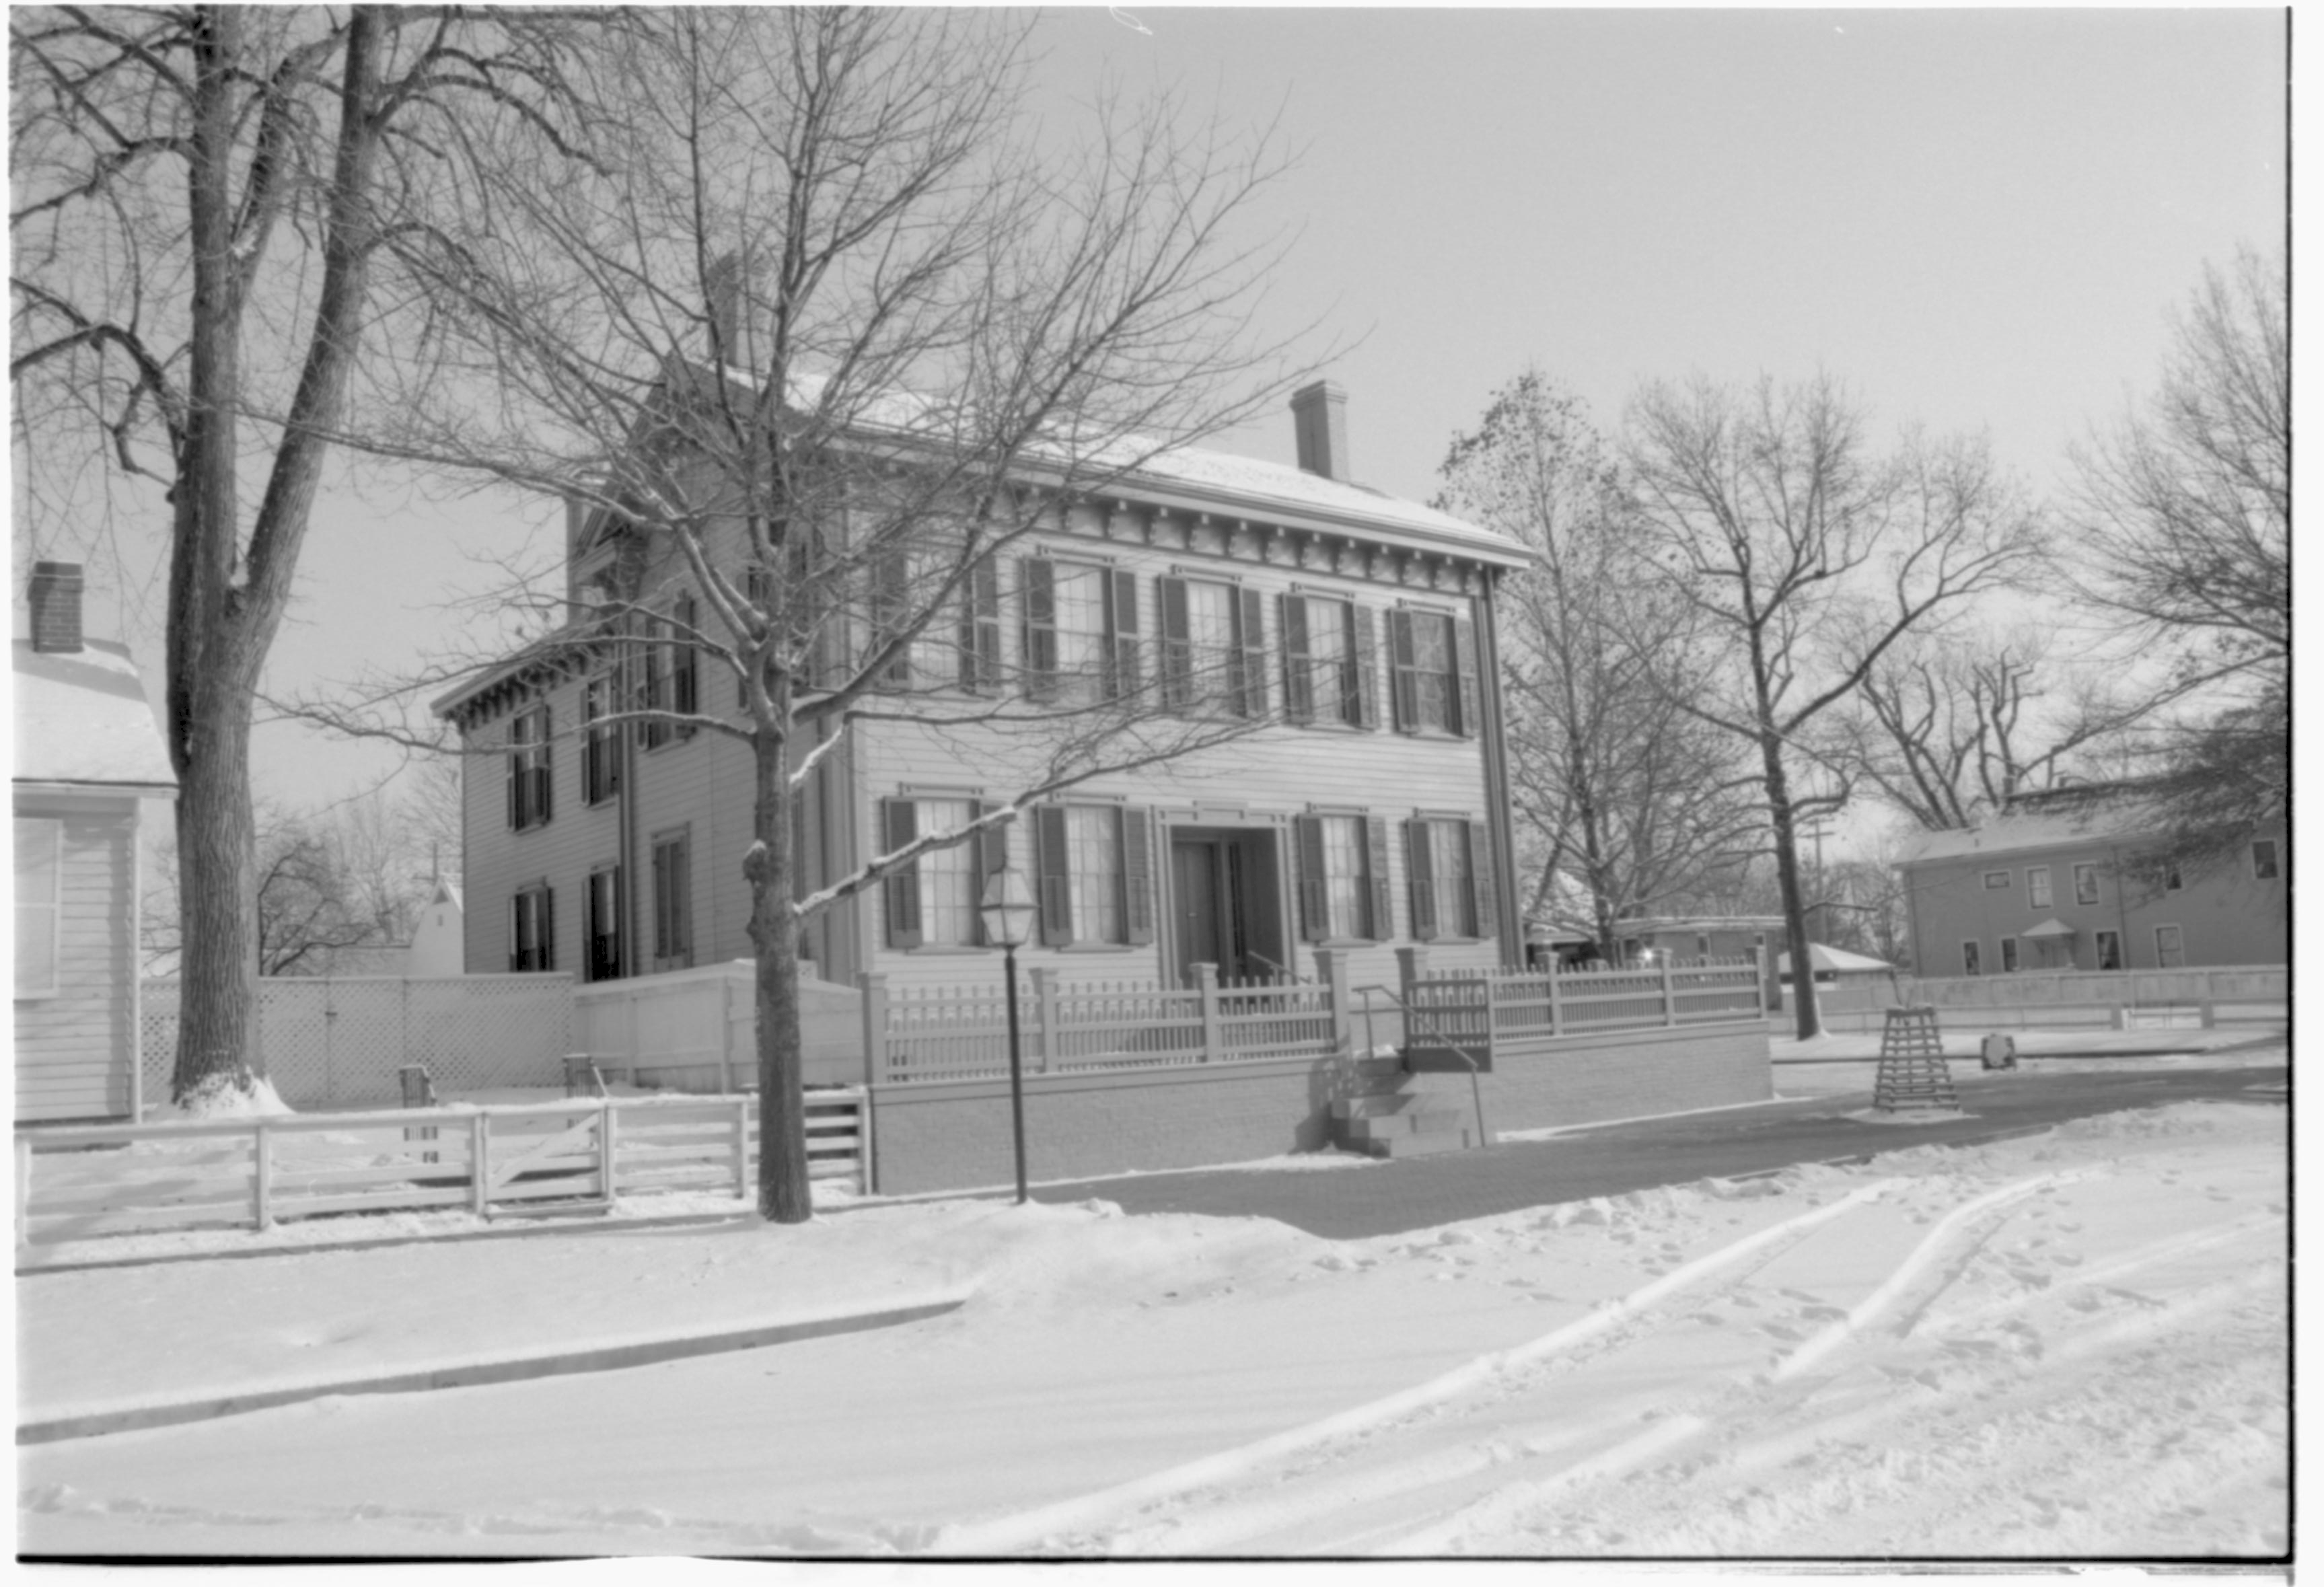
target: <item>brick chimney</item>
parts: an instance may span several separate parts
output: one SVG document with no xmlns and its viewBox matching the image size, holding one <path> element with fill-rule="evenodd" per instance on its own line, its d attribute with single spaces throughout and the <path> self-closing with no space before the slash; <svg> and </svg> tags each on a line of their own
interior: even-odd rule
<svg viewBox="0 0 2324 1587">
<path fill-rule="evenodd" d="M 1331 479 L 1345 480 L 1350 477 L 1345 390 L 1332 382 L 1317 381 L 1295 392 L 1290 401 L 1295 419 L 1298 467 Z"/>
<path fill-rule="evenodd" d="M 37 560 L 33 566 L 28 589 L 33 650 L 54 653 L 78 653 L 83 650 L 82 618 L 83 571 L 80 564 Z"/>
</svg>

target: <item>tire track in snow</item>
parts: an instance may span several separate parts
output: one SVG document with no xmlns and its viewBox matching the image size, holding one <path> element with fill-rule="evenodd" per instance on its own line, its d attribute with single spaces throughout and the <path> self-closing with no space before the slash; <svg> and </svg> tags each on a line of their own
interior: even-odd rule
<svg viewBox="0 0 2324 1587">
<path fill-rule="evenodd" d="M 1270 1462 L 1353 1435 L 1366 1433 L 1416 1411 L 1438 1405 L 1507 1372 L 1546 1359 L 1596 1337 L 1665 1298 L 1771 1245 L 1791 1239 L 1884 1195 L 1905 1182 L 1890 1178 L 1862 1187 L 1831 1203 L 1771 1225 L 1661 1277 L 1628 1295 L 1520 1346 L 1480 1356 L 1427 1382 L 1277 1435 L 1074 1499 L 989 1520 L 944 1527 L 927 1543 L 925 1552 L 940 1555 L 1023 1554 L 1062 1534 L 1082 1534 L 1104 1527 L 1127 1512 L 1205 1488 L 1243 1479 Z"/>
</svg>

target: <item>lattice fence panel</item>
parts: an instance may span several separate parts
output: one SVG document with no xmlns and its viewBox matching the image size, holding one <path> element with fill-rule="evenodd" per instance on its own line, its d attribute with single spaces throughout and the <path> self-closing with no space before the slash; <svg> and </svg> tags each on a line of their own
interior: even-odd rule
<svg viewBox="0 0 2324 1587">
<path fill-rule="evenodd" d="M 293 1107 L 394 1105 L 401 1102 L 398 1070 L 415 1064 L 428 1066 L 439 1094 L 512 1087 L 562 1087 L 561 1055 L 571 1049 L 572 982 L 566 976 L 266 979 L 260 985 L 261 1039 L 269 1076 L 284 1102 Z M 176 1048 L 180 989 L 176 981 L 153 981 L 142 988 L 145 1093 L 150 1103 L 166 1102 Z"/>
</svg>

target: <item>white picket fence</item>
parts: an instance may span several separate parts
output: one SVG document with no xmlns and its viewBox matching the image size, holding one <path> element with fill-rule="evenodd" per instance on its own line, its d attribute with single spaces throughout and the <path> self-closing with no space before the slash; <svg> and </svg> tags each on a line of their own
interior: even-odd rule
<svg viewBox="0 0 2324 1587">
<path fill-rule="evenodd" d="M 460 1208 L 479 1214 L 609 1208 L 615 1201 L 675 1191 L 727 1190 L 744 1202 L 754 1196 L 759 1136 L 757 1098 L 742 1097 L 609 1099 L 512 1106 L 434 1108 L 159 1124 L 48 1128 L 15 1135 L 16 1243 L 45 1245 L 106 1235 L 205 1227 L 269 1227 L 277 1222 L 320 1215 Z M 860 1089 L 807 1093 L 809 1177 L 861 1192 L 869 1181 L 869 1147 Z"/>
</svg>

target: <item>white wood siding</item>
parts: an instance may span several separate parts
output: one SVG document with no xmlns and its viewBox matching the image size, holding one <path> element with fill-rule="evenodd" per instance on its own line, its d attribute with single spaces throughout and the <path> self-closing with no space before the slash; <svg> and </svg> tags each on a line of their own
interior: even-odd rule
<svg viewBox="0 0 2324 1587">
<path fill-rule="evenodd" d="M 135 800 L 125 800 L 103 809 L 51 805 L 19 798 L 16 816 L 60 820 L 62 827 L 61 891 L 58 991 L 52 995 L 15 1001 L 16 1116 L 19 1121 L 125 1116 L 130 1111 L 138 1039 L 134 998 L 136 971 Z"/>
</svg>

